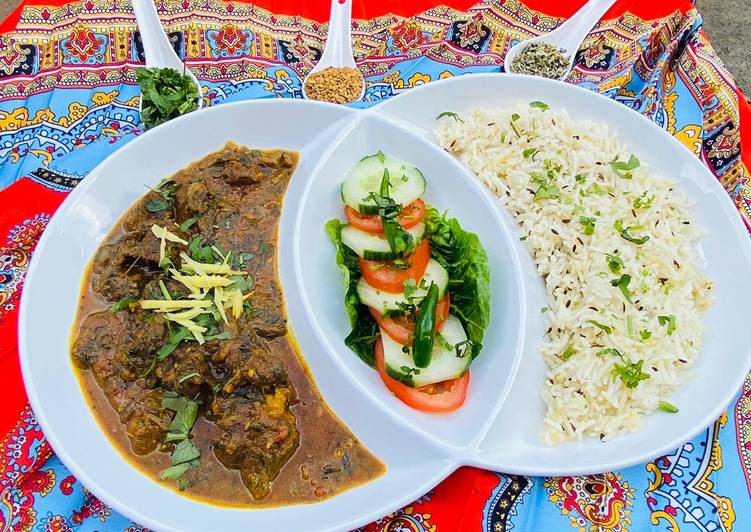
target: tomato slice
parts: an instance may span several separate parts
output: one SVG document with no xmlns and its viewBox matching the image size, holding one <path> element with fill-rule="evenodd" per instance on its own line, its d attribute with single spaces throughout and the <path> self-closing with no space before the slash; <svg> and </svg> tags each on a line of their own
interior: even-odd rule
<svg viewBox="0 0 751 532">
<path fill-rule="evenodd" d="M 408 316 L 403 316 L 383 317 L 379 312 L 372 308 L 368 308 L 381 329 L 395 341 L 404 345 L 411 342 L 415 327 L 414 317 Z M 449 294 L 439 300 L 436 312 L 436 329 L 440 332 L 448 316 L 450 304 Z"/>
<path fill-rule="evenodd" d="M 435 413 L 442 413 L 451 412 L 461 407 L 465 400 L 470 380 L 469 371 L 465 372 L 462 377 L 418 388 L 412 388 L 401 383 L 389 376 L 385 371 L 383 345 L 380 336 L 375 345 L 375 360 L 378 371 L 385 385 L 396 397 L 409 406 L 420 411 Z"/>
<path fill-rule="evenodd" d="M 430 247 L 427 239 L 422 241 L 408 257 L 402 259 L 407 267 L 397 267 L 391 262 L 370 261 L 360 258 L 359 264 L 363 277 L 375 289 L 391 293 L 404 293 L 404 282 L 412 278 L 416 283 L 422 279 L 430 259 Z"/>
<path fill-rule="evenodd" d="M 349 206 L 345 206 L 345 216 L 350 224 L 360 230 L 375 234 L 383 234 L 384 232 L 382 221 L 378 215 L 364 215 Z M 406 229 L 410 229 L 419 223 L 425 212 L 425 204 L 422 199 L 418 199 L 403 208 L 401 213 L 398 217 L 399 223 Z"/>
</svg>

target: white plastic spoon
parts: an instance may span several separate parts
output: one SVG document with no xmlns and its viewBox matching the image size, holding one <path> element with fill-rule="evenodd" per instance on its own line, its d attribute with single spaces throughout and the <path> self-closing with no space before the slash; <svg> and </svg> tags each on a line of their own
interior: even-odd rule
<svg viewBox="0 0 751 532">
<path fill-rule="evenodd" d="M 305 87 L 310 76 L 327 68 L 332 67 L 338 68 L 343 67 L 349 67 L 357 70 L 353 55 L 351 31 L 351 22 L 352 0 L 331 0 L 330 16 L 326 43 L 321 57 L 315 66 L 303 81 L 303 95 L 309 99 L 305 91 Z M 364 94 L 364 82 L 362 88 L 357 100 L 361 99 Z"/>
<path fill-rule="evenodd" d="M 569 58 L 568 67 L 559 79 L 565 79 L 573 67 L 576 54 L 587 35 L 613 4 L 617 0 L 591 0 L 571 17 L 550 33 L 544 34 L 537 37 L 520 42 L 510 48 L 505 57 L 504 68 L 505 72 L 513 72 L 511 66 L 513 61 L 522 50 L 528 45 L 535 42 L 545 42 L 565 51 Z"/>
<path fill-rule="evenodd" d="M 198 109 L 202 109 L 203 103 L 201 96 L 201 86 L 197 78 L 185 65 L 175 52 L 161 24 L 156 7 L 152 0 L 132 0 L 135 15 L 143 46 L 146 68 L 172 68 L 181 73 L 184 71 L 186 75 L 190 77 L 198 89 L 199 96 L 198 101 Z"/>
</svg>

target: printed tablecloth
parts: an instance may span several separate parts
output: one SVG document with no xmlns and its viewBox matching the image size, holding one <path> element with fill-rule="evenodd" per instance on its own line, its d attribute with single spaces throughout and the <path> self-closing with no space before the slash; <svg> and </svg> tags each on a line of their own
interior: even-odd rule
<svg viewBox="0 0 751 532">
<path fill-rule="evenodd" d="M 144 59 L 129 0 L 29 0 L 0 26 L 0 285 L 0 531 L 142 530 L 98 500 L 65 469 L 46 441 L 26 401 L 18 365 L 16 329 L 20 291 L 35 244 L 58 205 L 97 163 L 142 132 L 134 70 Z M 619 472 L 583 477 L 523 477 L 463 468 L 415 503 L 364 528 L 369 531 L 540 530 L 618 531 L 744 530 L 751 520 L 751 379 L 726 414 L 692 441 L 655 461 Z M 576 67 L 568 81 L 602 93 L 644 114 L 678 139 L 706 163 L 730 194 L 748 225 L 751 218 L 751 192 L 748 168 L 751 164 L 751 111 L 701 30 L 701 18 L 689 0 L 619 0 L 576 56 Z M 447 1 L 453 7 L 437 6 L 435 0 L 410 1 L 355 2 L 353 29 L 355 54 L 368 83 L 365 98 L 356 107 L 367 107 L 429 81 L 476 72 L 501 72 L 505 50 L 518 40 L 552 30 L 584 2 L 496 0 L 473 5 L 465 0 Z M 321 54 L 329 1 L 261 0 L 254 5 L 234 0 L 158 0 L 157 5 L 174 47 L 202 81 L 204 102 L 209 105 L 251 98 L 301 98 L 301 80 Z"/>
</svg>

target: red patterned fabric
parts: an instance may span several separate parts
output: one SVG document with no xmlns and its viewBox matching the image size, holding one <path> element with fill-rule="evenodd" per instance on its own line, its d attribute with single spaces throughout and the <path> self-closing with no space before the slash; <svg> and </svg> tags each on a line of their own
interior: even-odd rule
<svg viewBox="0 0 751 532">
<path fill-rule="evenodd" d="M 680 480 L 672 467 L 679 461 L 667 456 L 643 467 L 650 475 L 649 485 L 636 488 L 615 473 L 596 477 L 569 477 L 543 480 L 501 475 L 464 467 L 424 497 L 396 513 L 368 526 L 364 530 L 475 530 L 496 528 L 508 518 L 503 509 L 513 508 L 515 499 L 530 492 L 533 482 L 566 518 L 563 523 L 580 530 L 627 530 L 631 520 L 629 507 L 637 499 L 652 511 L 650 521 L 641 521 L 630 530 L 643 530 L 645 526 L 671 527 L 679 515 L 680 501 L 665 503 L 660 497 L 679 486 Z M 60 473 L 65 468 L 49 463 L 55 459 L 28 407 L 18 364 L 16 326 L 22 276 L 13 275 L 6 281 L 20 283 L 16 289 L 0 292 L 0 308 L 11 309 L 0 313 L 0 405 L 0 513 L 0 532 L 39 529 L 64 530 L 92 521 L 110 530 L 110 510 L 78 486 L 74 477 Z M 0 265 L 21 273 L 25 271 L 39 235 L 67 193 L 26 178 L 16 181 L 0 193 Z M 697 477 L 715 502 L 718 521 L 725 530 L 744 528 L 730 504 L 713 491 L 708 475 L 722 468 L 722 460 L 717 461 L 721 429 L 728 420 L 720 419 L 708 432 L 704 444 L 713 458 Z M 628 12 L 643 20 L 659 19 L 678 11 L 686 13 L 695 7 L 687 0 L 656 2 L 649 0 L 620 0 L 604 18 L 616 18 Z M 354 4 L 354 18 L 367 20 L 390 13 L 405 17 L 420 13 L 438 4 L 435 0 L 396 1 L 379 2 L 358 0 Z M 329 1 L 258 0 L 255 4 L 274 13 L 296 15 L 323 22 L 328 18 Z M 39 502 L 56 494 L 69 496 L 81 493 L 80 506 L 68 515 L 42 515 L 35 509 Z M 526 0 L 526 6 L 553 17 L 566 17 L 576 11 L 585 1 Z M 741 155 L 747 169 L 751 167 L 751 108 L 739 92 Z M 68 42 L 68 52 L 84 61 L 92 55 L 91 48 L 99 45 L 97 36 L 83 29 L 77 39 Z M 22 9 L 29 6 L 66 6 L 66 0 L 28 0 L 0 25 L 0 35 L 15 30 L 22 17 Z M 736 472 L 747 466 L 744 456 L 751 453 L 750 438 L 739 430 L 732 443 L 737 446 L 737 453 L 729 458 L 739 462 Z M 742 427 L 751 417 L 748 387 L 735 406 L 735 427 Z M 445 4 L 462 11 L 475 4 L 475 0 L 445 0 Z M 521 9 L 525 7 L 516 0 L 500 0 L 500 4 Z M 708 86 L 703 96 L 708 100 L 715 96 L 714 87 Z M 0 70 L 3 61 L 11 52 L 0 47 Z M 535 524 L 545 523 L 528 516 L 520 523 Z M 748 184 L 747 172 L 737 177 L 740 184 Z M 398 41 L 403 30 L 396 26 L 392 33 Z M 2 505 L 11 509 L 4 514 Z"/>
</svg>

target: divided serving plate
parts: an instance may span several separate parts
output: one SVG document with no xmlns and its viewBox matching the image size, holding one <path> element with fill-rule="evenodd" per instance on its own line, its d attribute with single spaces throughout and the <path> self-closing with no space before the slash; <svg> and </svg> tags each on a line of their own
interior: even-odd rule
<svg viewBox="0 0 751 532">
<path fill-rule="evenodd" d="M 729 198 L 701 162 L 658 127 L 626 107 L 585 90 L 555 82 L 514 75 L 475 75 L 429 84 L 366 111 L 307 101 L 269 100 L 227 104 L 181 117 L 142 135 L 105 160 L 65 200 L 41 238 L 27 276 L 19 324 L 21 364 L 31 404 L 55 451 L 87 488 L 117 510 L 150 529 L 171 530 L 246 529 L 324 530 L 353 528 L 376 519 L 422 495 L 458 467 L 466 464 L 520 474 L 574 474 L 606 471 L 644 461 L 677 446 L 711 423 L 734 396 L 751 364 L 748 344 L 734 330 L 741 328 L 751 288 L 738 282 L 751 268 L 749 239 Z M 352 431 L 388 468 L 383 477 L 320 503 L 264 509 L 219 507 L 191 500 L 153 482 L 128 463 L 109 443 L 87 406 L 70 360 L 69 343 L 84 269 L 110 228 L 151 185 L 231 141 L 252 147 L 300 150 L 300 163 L 285 197 L 279 233 L 278 266 L 290 324 L 314 379 L 328 405 Z M 698 201 L 693 214 L 710 236 L 701 243 L 709 277 L 715 281 L 715 304 L 704 317 L 708 329 L 693 379 L 675 399 L 682 411 L 674 416 L 650 416 L 642 431 L 604 443 L 592 440 L 547 449 L 538 438 L 543 409 L 539 391 L 546 371 L 537 349 L 545 331 L 543 286 L 509 216 L 468 170 L 434 144 L 431 133 L 438 113 L 524 98 L 564 107 L 572 116 L 607 121 L 639 157 L 665 176 L 674 179 L 689 197 Z M 434 416 L 413 411 L 391 396 L 376 374 L 342 344 L 349 326 L 342 302 L 342 280 L 323 224 L 332 217 L 343 217 L 338 185 L 344 173 L 363 156 L 380 150 L 418 166 L 428 178 L 426 201 L 458 218 L 466 229 L 478 233 L 490 256 L 492 295 L 491 321 L 480 357 L 473 363 L 469 396 L 461 411 L 448 415 Z"/>
</svg>

